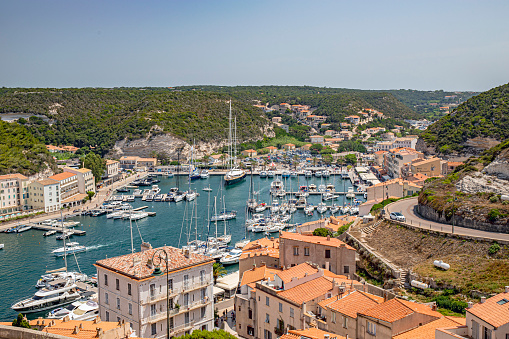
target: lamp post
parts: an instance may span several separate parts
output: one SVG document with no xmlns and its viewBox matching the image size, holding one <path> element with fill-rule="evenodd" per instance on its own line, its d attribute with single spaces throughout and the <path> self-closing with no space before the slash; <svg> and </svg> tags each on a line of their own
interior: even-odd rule
<svg viewBox="0 0 509 339">
<path fill-rule="evenodd" d="M 452 200 L 453 205 L 452 210 L 452 234 L 454 234 L 454 223 L 455 219 L 454 221 L 455 211 L 455 207 L 454 205 L 456 198 L 457 197 L 453 196 L 453 202 Z"/>
<path fill-rule="evenodd" d="M 155 251 L 153 255 L 152 260 L 153 264 L 155 262 L 154 260 L 156 256 L 156 254 L 159 259 L 159 265 L 156 266 L 152 275 L 155 276 L 160 276 L 164 274 L 160 268 L 160 264 L 163 259 L 163 252 L 164 254 L 164 258 L 166 265 L 166 282 L 167 288 L 166 299 L 167 303 L 166 310 L 167 334 L 167 339 L 171 338 L 170 337 L 169 334 L 170 330 L 169 325 L 169 288 L 168 271 L 169 273 L 168 264 L 169 262 L 168 257 L 168 253 L 163 249 L 165 248 L 160 248 Z"/>
</svg>

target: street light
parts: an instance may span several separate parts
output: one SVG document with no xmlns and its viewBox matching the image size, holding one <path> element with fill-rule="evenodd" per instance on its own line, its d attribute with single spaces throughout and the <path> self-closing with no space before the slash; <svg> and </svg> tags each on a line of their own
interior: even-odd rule
<svg viewBox="0 0 509 339">
<path fill-rule="evenodd" d="M 155 262 L 154 260 L 156 256 L 156 254 L 159 259 L 159 264 L 163 259 L 162 255 L 164 252 L 164 258 L 166 265 L 166 278 L 167 292 L 166 296 L 167 304 L 166 309 L 167 331 L 167 339 L 169 339 L 170 338 L 169 333 L 170 332 L 169 325 L 169 286 L 168 273 L 169 271 L 168 266 L 169 261 L 168 258 L 168 253 L 163 249 L 165 248 L 160 248 L 155 251 L 153 255 L 152 260 L 153 264 Z M 156 276 L 160 276 L 164 274 L 161 269 L 160 265 L 157 265 L 154 270 L 153 274 L 151 275 Z"/>
<path fill-rule="evenodd" d="M 454 234 L 454 224 L 455 208 L 454 203 L 456 199 L 455 195 L 454 197 L 453 195 L 453 202 L 452 200 L 453 205 L 452 210 L 452 234 Z"/>
</svg>

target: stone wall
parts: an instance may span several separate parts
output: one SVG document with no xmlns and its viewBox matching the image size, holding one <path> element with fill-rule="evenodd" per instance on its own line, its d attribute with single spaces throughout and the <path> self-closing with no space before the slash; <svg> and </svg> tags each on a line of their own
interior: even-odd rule
<svg viewBox="0 0 509 339">
<path fill-rule="evenodd" d="M 2 325 L 0 325 L 0 338 L 5 338 L 28 339 L 68 339 L 68 337 L 63 336 L 35 330 L 17 327 Z"/>
<path fill-rule="evenodd" d="M 454 220 L 454 225 L 468 228 L 491 232 L 509 233 L 509 225 L 505 224 L 496 224 L 485 222 L 478 221 L 468 218 L 464 218 L 461 216 L 455 215 Z M 423 218 L 437 222 L 452 225 L 452 218 L 449 220 L 446 218 L 444 213 L 440 213 L 428 206 L 417 204 L 417 213 L 421 215 Z"/>
</svg>

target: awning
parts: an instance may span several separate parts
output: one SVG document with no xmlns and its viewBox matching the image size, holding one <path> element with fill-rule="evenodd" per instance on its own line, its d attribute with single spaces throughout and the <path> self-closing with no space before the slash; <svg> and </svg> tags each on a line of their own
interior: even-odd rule
<svg viewBox="0 0 509 339">
<path fill-rule="evenodd" d="M 231 274 L 229 274 L 221 278 L 217 279 L 217 281 L 216 286 L 224 290 L 228 290 L 229 291 L 233 290 L 237 288 L 239 283 L 239 273 L 238 271 Z"/>
<path fill-rule="evenodd" d="M 221 294 L 223 294 L 225 291 L 223 289 L 216 286 L 213 286 L 213 295 L 215 296 Z"/>
</svg>

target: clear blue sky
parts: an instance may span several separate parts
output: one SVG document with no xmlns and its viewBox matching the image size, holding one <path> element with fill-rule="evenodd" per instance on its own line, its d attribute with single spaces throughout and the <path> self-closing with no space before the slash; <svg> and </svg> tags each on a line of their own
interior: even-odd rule
<svg viewBox="0 0 509 339">
<path fill-rule="evenodd" d="M 509 1 L 412 1 L 277 1 L 213 0 L 146 1 L 0 0 L 0 87 L 92 87 L 135 86 L 170 86 L 203 84 L 224 85 L 303 85 L 371 89 L 394 89 L 402 88 L 482 91 L 509 82 L 509 31 L 507 20 Z"/>
</svg>

